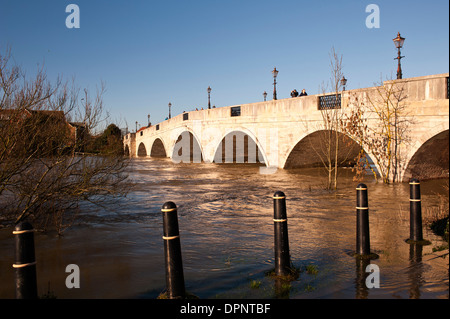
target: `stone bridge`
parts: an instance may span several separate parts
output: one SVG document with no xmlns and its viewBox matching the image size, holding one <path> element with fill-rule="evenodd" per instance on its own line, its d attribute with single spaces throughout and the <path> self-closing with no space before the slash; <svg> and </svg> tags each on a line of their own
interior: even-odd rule
<svg viewBox="0 0 450 319">
<path fill-rule="evenodd" d="M 378 95 L 379 101 L 384 97 L 377 91 L 392 84 L 402 89 L 403 97 L 399 103 L 405 107 L 399 116 L 398 122 L 408 122 L 408 139 L 400 141 L 398 145 L 402 160 L 398 173 L 399 180 L 406 181 L 413 177 L 424 179 L 429 178 L 448 177 L 449 165 L 449 73 L 383 82 L 383 86 L 343 91 L 337 93 L 307 96 L 186 112 L 158 124 L 143 128 L 134 133 L 126 134 L 123 139 L 126 154 L 131 156 L 170 157 L 174 162 L 237 163 L 261 163 L 261 173 L 271 173 L 279 169 L 284 169 L 322 165 L 323 158 L 320 154 L 323 147 L 323 136 L 329 132 L 338 132 L 342 139 L 340 143 L 338 161 L 340 166 L 353 165 L 356 156 L 361 148 L 358 143 L 339 130 L 331 131 L 322 118 L 329 108 L 339 108 L 342 113 L 349 112 L 362 103 L 368 104 L 369 97 L 373 104 L 374 96 Z M 368 125 L 381 125 L 374 115 L 368 119 Z"/>
</svg>

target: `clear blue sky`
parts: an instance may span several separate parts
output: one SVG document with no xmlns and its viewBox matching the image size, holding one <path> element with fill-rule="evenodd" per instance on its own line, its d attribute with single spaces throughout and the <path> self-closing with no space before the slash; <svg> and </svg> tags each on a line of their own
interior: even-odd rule
<svg viewBox="0 0 450 319">
<path fill-rule="evenodd" d="M 344 74 L 348 80 L 347 89 L 372 86 L 378 80 L 396 76 L 396 50 L 392 40 L 399 30 L 406 39 L 402 54 L 406 56 L 402 61 L 403 78 L 449 72 L 449 0 L 418 1 L 414 0 L 391 1 L 379 0 L 300 1 L 274 0 L 178 1 L 128 0 L 52 0 L 0 0 L 0 51 L 10 44 L 15 61 L 31 74 L 40 65 L 44 64 L 50 78 L 54 79 L 59 74 L 68 79 L 74 76 L 78 86 L 92 90 L 104 80 L 107 91 L 104 96 L 105 107 L 110 111 L 112 120 L 134 131 L 136 121 L 146 126 L 148 113 L 153 124 L 162 121 L 168 114 L 168 102 L 172 103 L 172 116 L 190 110 L 207 106 L 207 87 L 212 86 L 211 103 L 217 107 L 262 101 L 262 92 L 267 91 L 271 100 L 273 78 L 271 72 L 275 66 L 278 70 L 278 98 L 287 98 L 292 89 L 306 89 L 309 94 L 318 94 L 320 84 L 330 78 L 329 55 L 332 45 L 343 56 Z M 66 29 L 66 6 L 73 3 L 80 7 L 80 29 Z M 366 5 L 378 4 L 380 11 L 380 28 L 366 28 Z"/>
</svg>

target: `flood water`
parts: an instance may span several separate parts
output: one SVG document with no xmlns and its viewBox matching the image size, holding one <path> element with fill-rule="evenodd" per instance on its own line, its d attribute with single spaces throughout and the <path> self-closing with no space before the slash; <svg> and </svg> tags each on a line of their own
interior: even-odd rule
<svg viewBox="0 0 450 319">
<path fill-rule="evenodd" d="M 52 234 L 35 234 L 38 286 L 38 294 L 42 295 L 50 291 L 59 298 L 155 298 L 165 290 L 165 279 L 161 207 L 167 200 L 177 203 L 186 290 L 202 298 L 423 298 L 449 298 L 448 250 L 434 253 L 432 248 L 447 244 L 424 226 L 424 238 L 431 241 L 432 245 L 416 247 L 404 242 L 409 236 L 409 184 L 387 185 L 376 183 L 369 175 L 364 182 L 368 185 L 371 250 L 379 255 L 378 259 L 369 261 L 380 268 L 380 288 L 368 289 L 365 285 L 365 265 L 361 265 L 351 254 L 355 251 L 356 223 L 356 184 L 350 169 L 340 170 L 338 190 L 334 192 L 325 191 L 325 174 L 320 168 L 289 170 L 278 170 L 275 174 L 261 175 L 258 166 L 241 164 L 174 164 L 168 159 L 132 159 L 129 176 L 136 188 L 118 204 L 104 208 L 85 206 L 81 215 L 83 221 L 72 226 L 60 238 Z M 286 194 L 290 251 L 292 264 L 302 270 L 298 279 L 281 287 L 273 279 L 265 274 L 274 267 L 273 232 L 273 194 L 279 190 Z M 14 298 L 14 239 L 11 228 L 0 229 L 0 298 Z M 435 208 L 439 193 L 449 195 L 443 187 L 447 179 L 421 182 L 423 215 Z M 68 274 L 65 270 L 68 264 L 77 264 L 80 270 L 80 288 L 67 289 L 65 283 Z M 305 268 L 312 264 L 317 273 L 308 273 Z"/>
</svg>

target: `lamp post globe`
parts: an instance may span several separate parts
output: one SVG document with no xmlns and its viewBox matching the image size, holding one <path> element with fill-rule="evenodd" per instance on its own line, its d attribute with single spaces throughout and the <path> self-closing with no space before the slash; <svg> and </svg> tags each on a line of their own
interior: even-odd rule
<svg viewBox="0 0 450 319">
<path fill-rule="evenodd" d="M 211 109 L 210 96 L 210 94 L 212 90 L 210 86 L 209 85 L 207 89 L 208 95 L 208 109 Z"/>
<path fill-rule="evenodd" d="M 396 47 L 398 51 L 398 56 L 393 60 L 397 59 L 398 60 L 397 79 L 402 79 L 401 59 L 405 57 L 403 56 L 401 56 L 401 49 L 403 46 L 405 39 L 406 38 L 401 37 L 400 32 L 398 32 L 397 37 L 393 39 L 395 47 Z"/>
<path fill-rule="evenodd" d="M 340 81 L 340 82 L 343 87 L 343 91 L 345 91 L 345 89 L 347 82 L 347 80 L 344 75 L 341 80 Z"/>
<path fill-rule="evenodd" d="M 276 100 L 277 100 L 276 83 L 276 79 L 279 72 L 280 71 L 276 70 L 276 66 L 272 72 L 272 76 L 273 74 L 274 81 L 273 86 L 274 84 L 273 99 Z"/>
</svg>

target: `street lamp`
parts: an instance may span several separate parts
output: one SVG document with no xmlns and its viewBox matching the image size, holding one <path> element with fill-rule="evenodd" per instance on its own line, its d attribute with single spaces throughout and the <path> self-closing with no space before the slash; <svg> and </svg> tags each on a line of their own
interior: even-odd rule
<svg viewBox="0 0 450 319">
<path fill-rule="evenodd" d="M 275 67 L 274 70 L 272 72 L 274 80 L 274 84 L 273 99 L 276 100 L 277 100 L 276 85 L 276 78 L 279 72 Z"/>
<path fill-rule="evenodd" d="M 402 75 L 401 64 L 400 60 L 405 56 L 401 56 L 401 51 L 400 51 L 404 43 L 405 40 L 406 39 L 400 36 L 400 32 L 399 31 L 397 37 L 393 39 L 395 46 L 398 50 L 398 56 L 393 60 L 397 59 L 398 60 L 397 79 L 402 79 Z"/>
<path fill-rule="evenodd" d="M 264 101 L 266 101 L 267 93 L 268 92 L 264 91 L 263 96 L 264 97 Z"/>
<path fill-rule="evenodd" d="M 345 87 L 347 83 L 347 80 L 344 75 L 341 80 L 340 81 L 340 82 L 343 87 L 343 91 L 345 91 Z"/>
<path fill-rule="evenodd" d="M 209 85 L 207 89 L 208 95 L 208 109 L 211 109 L 210 96 L 211 90 L 212 90 Z"/>
<path fill-rule="evenodd" d="M 150 119 L 150 114 L 148 114 L 148 126 L 149 128 L 151 124 Z"/>
<path fill-rule="evenodd" d="M 169 108 L 169 117 L 167 118 L 171 119 L 171 107 L 173 105 L 169 102 L 168 106 Z"/>
<path fill-rule="evenodd" d="M 138 130 L 138 122 L 136 120 L 136 134 Z"/>
</svg>

